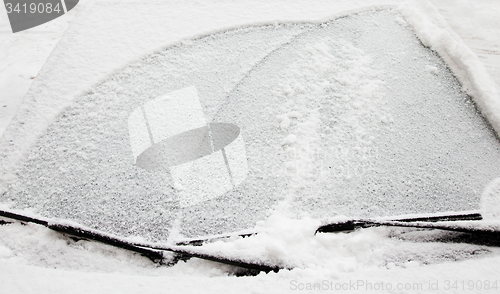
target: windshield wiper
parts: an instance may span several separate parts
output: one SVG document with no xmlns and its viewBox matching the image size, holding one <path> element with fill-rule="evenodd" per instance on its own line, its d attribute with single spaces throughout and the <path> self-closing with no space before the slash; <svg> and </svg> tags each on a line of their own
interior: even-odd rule
<svg viewBox="0 0 500 294">
<path fill-rule="evenodd" d="M 3 210 L 0 210 L 0 217 L 16 220 L 25 223 L 34 223 L 66 235 L 75 240 L 85 239 L 99 242 L 139 253 L 156 263 L 170 265 L 174 264 L 179 260 L 186 260 L 193 257 L 240 267 L 257 272 L 276 272 L 284 268 L 283 266 L 243 259 L 226 257 L 208 252 L 198 246 L 204 243 L 236 236 L 245 237 L 257 234 L 259 232 L 247 232 L 186 240 L 178 242 L 173 245 L 154 243 L 145 243 L 131 242 L 117 236 L 76 225 L 43 218 L 37 218 Z M 500 225 L 485 225 L 478 221 L 482 220 L 481 214 L 477 212 L 438 215 L 420 216 L 405 218 L 394 218 L 385 220 L 369 219 L 365 220 L 356 219 L 331 223 L 319 227 L 315 233 L 343 233 L 370 227 L 387 226 L 430 229 L 436 229 L 481 235 L 487 236 L 500 241 Z M 168 262 L 162 252 L 165 251 L 175 253 L 176 257 Z M 0 224 L 7 224 L 11 222 L 4 220 L 0 220 Z"/>
</svg>

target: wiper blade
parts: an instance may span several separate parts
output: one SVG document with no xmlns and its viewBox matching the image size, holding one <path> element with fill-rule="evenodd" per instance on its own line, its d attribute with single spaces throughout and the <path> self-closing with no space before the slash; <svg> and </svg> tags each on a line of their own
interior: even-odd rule
<svg viewBox="0 0 500 294">
<path fill-rule="evenodd" d="M 394 218 L 387 220 L 365 219 L 355 219 L 331 223 L 326 225 L 320 226 L 316 231 L 316 233 L 344 232 L 364 228 L 382 226 L 423 227 L 423 223 L 459 221 L 474 221 L 483 219 L 480 213 L 476 212 L 466 213 L 440 215 L 421 216 L 404 218 Z"/>
<path fill-rule="evenodd" d="M 203 243 L 236 236 L 247 237 L 259 233 L 247 231 L 247 232 L 193 239 L 185 240 L 178 242 L 174 245 L 131 242 L 116 236 L 76 225 L 43 218 L 37 218 L 3 210 L 0 210 L 0 216 L 6 218 L 24 222 L 38 224 L 76 239 L 83 239 L 95 241 L 139 253 L 156 263 L 165 264 L 174 264 L 181 259 L 185 260 L 193 257 L 248 269 L 253 271 L 276 272 L 286 267 L 274 264 L 269 264 L 259 261 L 224 256 L 208 252 L 199 247 Z M 500 240 L 500 224 L 487 226 L 481 223 L 482 217 L 480 213 L 465 213 L 411 217 L 407 218 L 395 218 L 387 220 L 350 220 L 332 223 L 319 227 L 315 233 L 349 232 L 359 229 L 381 226 L 408 227 L 415 228 L 436 229 L 468 233 L 484 235 Z M 173 262 L 166 262 L 163 251 L 171 252 L 177 255 Z M 9 223 L 4 220 L 0 220 L 0 224 Z"/>
<path fill-rule="evenodd" d="M 284 268 L 280 266 L 267 264 L 260 262 L 235 258 L 230 258 L 214 254 L 208 253 L 195 246 L 169 245 L 160 244 L 131 242 L 116 236 L 71 224 L 59 223 L 53 220 L 32 217 L 4 210 L 0 210 L 0 217 L 2 217 L 29 223 L 34 223 L 48 228 L 54 231 L 79 239 L 85 239 L 99 242 L 127 250 L 139 253 L 156 263 L 168 264 L 162 252 L 166 251 L 174 253 L 178 255 L 173 262 L 174 263 L 181 259 L 188 259 L 192 257 L 198 258 L 244 268 L 256 271 L 261 271 L 268 272 L 272 271 L 276 272 Z M 2 221 L 4 224 L 9 222 Z"/>
</svg>

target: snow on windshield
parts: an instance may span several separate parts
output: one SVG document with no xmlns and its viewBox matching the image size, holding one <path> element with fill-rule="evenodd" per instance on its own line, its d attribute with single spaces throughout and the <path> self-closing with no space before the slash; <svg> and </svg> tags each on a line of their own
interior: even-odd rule
<svg viewBox="0 0 500 294">
<path fill-rule="evenodd" d="M 165 240 L 172 231 L 191 236 L 225 233 L 253 227 L 271 212 L 277 210 L 291 217 L 309 216 L 317 219 L 341 215 L 366 217 L 395 214 L 477 209 L 483 186 L 496 177 L 500 159 L 500 145 L 493 131 L 446 65 L 436 53 L 423 46 L 398 13 L 388 10 L 378 10 L 349 15 L 320 24 L 291 24 L 252 26 L 209 35 L 167 48 L 118 71 L 63 111 L 33 146 L 1 200 L 14 202 L 18 208 L 33 208 L 42 215 L 70 219 L 85 225 L 122 236 L 141 236 L 150 240 Z M 200 149 L 186 152 L 181 143 L 187 138 L 196 141 Z M 161 158 L 173 148 L 182 154 L 183 160 Z M 221 125 L 227 126 L 218 138 L 216 128 Z"/>
</svg>

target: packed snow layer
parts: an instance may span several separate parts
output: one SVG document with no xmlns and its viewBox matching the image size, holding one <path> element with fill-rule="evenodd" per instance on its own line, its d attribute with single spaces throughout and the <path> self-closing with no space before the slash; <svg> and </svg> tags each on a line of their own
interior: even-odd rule
<svg viewBox="0 0 500 294">
<path fill-rule="evenodd" d="M 71 14 L 65 14 L 56 21 L 49 22 L 43 25 L 24 32 L 13 34 L 9 22 L 4 6 L 0 5 L 0 12 L 0 108 L 0 137 L 16 112 L 32 83 L 37 76 L 41 68 L 69 25 L 75 18 L 81 9 L 80 5 L 73 10 Z"/>
<path fill-rule="evenodd" d="M 498 16 L 500 13 L 500 6 L 497 0 L 484 0 L 480 2 L 472 0 L 441 0 L 437 1 L 432 1 L 448 24 L 461 38 L 464 42 L 479 58 L 479 59 L 499 87 L 500 83 L 500 30 L 497 29 L 500 27 L 500 20 Z"/>
<path fill-rule="evenodd" d="M 465 90 L 471 95 L 483 114 L 488 120 L 496 131 L 500 135 L 500 94 L 499 89 L 495 82 L 487 72 L 485 66 L 481 63 L 476 54 L 463 43 L 462 39 L 458 35 L 448 28 L 448 25 L 435 6 L 427 1 L 410 1 L 402 5 L 398 9 L 413 28 L 419 37 L 423 44 L 438 52 L 455 74 L 462 84 Z"/>
</svg>

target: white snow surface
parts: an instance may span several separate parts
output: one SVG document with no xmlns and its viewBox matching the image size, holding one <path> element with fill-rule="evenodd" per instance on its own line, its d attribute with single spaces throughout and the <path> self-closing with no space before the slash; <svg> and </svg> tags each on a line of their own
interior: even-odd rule
<svg viewBox="0 0 500 294">
<path fill-rule="evenodd" d="M 498 86 L 488 73 L 484 65 L 474 53 L 462 40 L 456 33 L 448 29 L 448 25 L 435 6 L 428 2 L 422 1 L 406 2 L 398 8 L 408 22 L 412 25 L 423 44 L 438 52 L 447 63 L 468 93 L 472 96 L 484 115 L 489 121 L 498 134 L 500 134 L 500 95 L 498 90 Z"/>
<path fill-rule="evenodd" d="M 477 293 L 487 284 L 500 286 L 500 250 L 495 247 L 460 242 L 460 234 L 400 229 L 375 228 L 349 234 L 313 234 L 319 222 L 308 218 L 293 220 L 277 212 L 257 226 L 263 233 L 253 237 L 209 244 L 205 248 L 208 252 L 243 255 L 296 268 L 252 277 L 234 277 L 235 268 L 211 262 L 194 259 L 169 267 L 158 267 L 143 257 L 108 246 L 86 241 L 74 241 L 37 225 L 16 224 L 0 226 L 0 293 L 279 293 L 336 291 L 341 292 L 394 293 Z M 69 63 L 60 67 L 67 70 L 53 73 L 53 80 L 43 81 L 52 98 L 38 102 L 37 112 L 30 117 L 53 117 L 73 97 L 87 89 L 118 68 L 161 47 L 183 39 L 229 27 L 275 21 L 318 21 L 335 14 L 369 5 L 399 4 L 400 1 L 363 1 L 234 2 L 181 2 L 145 4 L 109 1 L 83 2 L 67 15 L 30 31 L 10 35 L 5 13 L 1 19 L 0 67 L 1 86 L 0 90 L 2 126 L 6 125 L 40 67 L 70 21 L 85 9 L 102 9 L 102 16 L 115 18 L 115 28 L 96 26 L 96 32 L 107 29 L 123 32 L 115 37 L 121 40 L 108 47 L 104 44 L 82 44 L 82 50 L 91 50 L 90 58 L 75 68 Z M 450 1 L 404 3 L 399 10 L 416 30 L 423 43 L 435 49 L 451 65 L 454 72 L 472 96 L 498 133 L 499 128 L 498 91 L 500 64 L 498 57 L 500 45 L 498 16 L 500 3 L 493 1 Z M 161 20 L 166 29 L 145 33 L 160 25 L 132 21 L 138 19 L 119 14 L 121 5 L 139 5 L 143 12 L 152 14 L 163 13 Z M 492 208 L 500 197 L 497 178 L 485 191 L 483 201 L 490 210 L 487 215 L 494 219 L 500 214 Z M 40 119 L 27 120 L 22 130 L 27 135 L 26 142 L 45 128 Z M 303 114 L 290 111 L 277 118 L 281 129 L 288 130 L 291 120 Z M 282 143 L 292 145 L 300 137 L 300 133 L 288 135 Z M 437 26 L 419 20 L 423 17 L 438 19 Z M 66 44 L 60 44 L 54 49 L 62 55 Z M 69 29 L 76 30 L 85 20 L 81 19 Z M 30 111 L 32 100 L 20 112 Z M 111 16 L 105 7 L 112 7 L 116 14 Z M 119 52 L 117 58 L 106 58 L 113 52 Z M 24 146 L 13 149 L 21 156 Z M 314 111 L 308 117 L 314 124 Z M 442 16 L 455 31 L 444 24 Z M 0 168 L 7 170 L 12 167 L 7 164 Z M 62 80 L 66 86 L 57 90 Z M 303 124 L 303 130 L 307 132 L 309 125 Z M 454 282 L 458 283 L 456 288 L 449 288 Z"/>
</svg>

